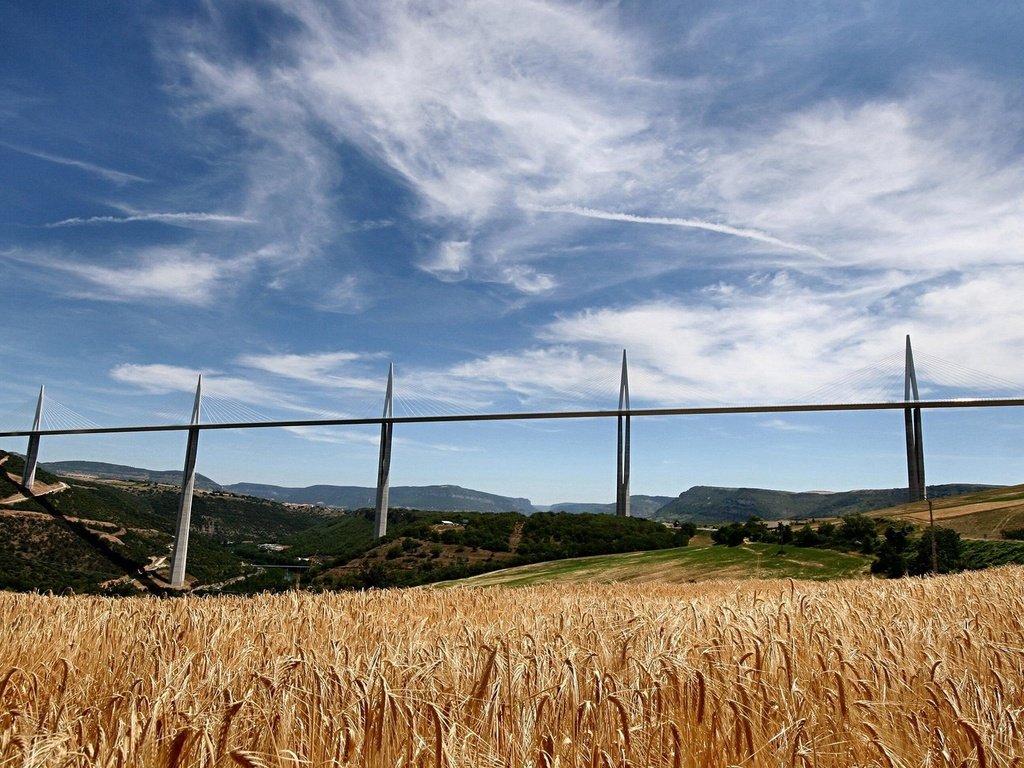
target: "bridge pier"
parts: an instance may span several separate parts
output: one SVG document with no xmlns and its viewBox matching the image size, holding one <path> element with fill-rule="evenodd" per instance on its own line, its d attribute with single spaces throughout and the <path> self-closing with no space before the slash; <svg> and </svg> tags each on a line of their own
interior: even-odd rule
<svg viewBox="0 0 1024 768">
<path fill-rule="evenodd" d="M 393 397 L 393 371 L 394 367 L 392 362 L 389 367 L 381 427 L 380 444 L 375 509 L 374 534 L 377 539 L 386 536 L 388 516 L 390 471 L 393 429 Z"/>
<path fill-rule="evenodd" d="M 617 457 L 617 472 L 616 515 L 622 517 L 631 517 L 630 500 L 630 416 L 628 412 L 630 408 L 626 350 L 623 349 L 617 422 L 618 426 Z"/>
<path fill-rule="evenodd" d="M 182 490 L 177 520 L 176 531 L 171 564 L 171 587 L 180 588 L 185 586 L 186 565 L 190 526 L 190 519 L 194 490 L 198 448 L 202 378 L 200 374 L 196 390 L 194 404 L 187 441 L 185 461 L 182 480 Z"/>
<path fill-rule="evenodd" d="M 22 485 L 30 491 L 33 487 L 37 468 L 40 439 L 38 431 L 41 427 L 41 422 L 45 387 L 41 385 L 38 398 L 32 429 L 34 434 L 30 435 L 26 453 L 22 481 Z"/>
<path fill-rule="evenodd" d="M 907 452 L 908 480 L 908 500 L 912 502 L 924 500 L 926 496 L 921 407 L 909 407 L 904 409 L 905 428 Z M 905 373 L 905 402 L 920 400 L 911 344 L 909 333 L 906 338 Z"/>
</svg>

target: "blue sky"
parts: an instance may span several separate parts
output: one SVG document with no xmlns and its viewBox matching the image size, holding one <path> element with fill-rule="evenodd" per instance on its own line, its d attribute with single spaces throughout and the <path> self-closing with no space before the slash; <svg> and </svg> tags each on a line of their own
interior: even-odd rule
<svg viewBox="0 0 1024 768">
<path fill-rule="evenodd" d="M 4 290 L 0 429 L 27 427 L 39 386 L 46 384 L 53 426 L 177 422 L 187 418 L 197 375 L 203 372 L 207 419 L 379 416 L 389 361 L 396 366 L 396 414 L 616 407 L 621 350 L 628 349 L 632 402 L 635 407 L 901 398 L 903 337 L 912 334 L 925 396 L 1020 395 L 1024 371 L 1024 14 L 1019 3 L 863 3 L 141 2 L 88 2 L 9 2 L 0 13 L 0 264 Z M 674 495 L 695 484 L 750 485 L 797 490 L 895 486 L 905 482 L 901 416 L 888 414 L 650 419 L 634 423 L 633 492 Z M 544 502 L 613 500 L 615 424 L 608 421 L 415 426 L 395 430 L 394 484 L 452 483 Z M 376 430 L 333 429 L 204 434 L 198 468 L 220 482 L 374 484 Z M 1002 410 L 925 414 L 928 482 L 1024 482 L 1024 413 Z M 182 463 L 182 434 L 44 439 L 42 460 L 82 458 L 170 469 Z M 0 440 L 0 448 L 23 450 L 22 440 Z"/>
</svg>

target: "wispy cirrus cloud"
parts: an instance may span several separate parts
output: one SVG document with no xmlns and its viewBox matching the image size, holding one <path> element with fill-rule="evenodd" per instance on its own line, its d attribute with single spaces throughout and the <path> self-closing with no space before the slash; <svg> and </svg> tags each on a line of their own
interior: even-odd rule
<svg viewBox="0 0 1024 768">
<path fill-rule="evenodd" d="M 226 281 L 244 265 L 237 261 L 217 259 L 205 254 L 197 254 L 187 248 L 150 247 L 140 250 L 117 265 L 94 264 L 61 257 L 43 256 L 36 262 L 56 273 L 62 273 L 66 276 L 60 284 L 64 292 L 79 297 L 102 301 L 127 301 L 156 300 L 175 303 L 202 305 L 210 303 L 223 291 L 229 290 Z"/>
<path fill-rule="evenodd" d="M 328 9 L 289 3 L 276 6 L 291 22 L 281 40 L 283 55 L 272 62 L 226 55 L 216 35 L 194 35 L 186 58 L 176 46 L 165 55 L 187 74 L 198 108 L 227 114 L 254 140 L 249 211 L 260 211 L 271 197 L 293 214 L 292 238 L 316 250 L 326 226 L 333 149 L 324 133 L 358 149 L 413 191 L 417 217 L 446 234 L 429 258 L 416 257 L 419 267 L 443 281 L 474 280 L 505 285 L 524 295 L 547 294 L 561 282 L 557 273 L 530 264 L 494 239 L 496 233 L 527 226 L 517 200 L 539 205 L 564 200 L 591 200 L 596 194 L 638 185 L 641 175 L 654 172 L 664 147 L 650 135 L 652 104 L 642 46 L 614 26 L 611 14 L 588 7 L 484 2 L 470 6 L 437 4 L 428 13 L 398 4 L 382 7 L 343 2 Z M 286 194 L 268 191 L 294 177 L 297 184 Z"/>
<path fill-rule="evenodd" d="M 46 228 L 54 228 L 76 226 L 106 224 L 119 224 L 139 222 L 155 222 L 181 226 L 187 226 L 198 223 L 229 224 L 256 224 L 257 220 L 247 217 L 234 215 L 198 212 L 140 212 L 125 216 L 106 216 L 74 217 L 46 224 Z"/>
<path fill-rule="evenodd" d="M 445 282 L 453 282 L 465 279 L 468 275 L 472 261 L 471 244 L 468 240 L 444 241 L 434 252 L 431 259 L 420 264 L 420 268 L 432 274 Z"/>
<path fill-rule="evenodd" d="M 376 393 L 382 391 L 382 380 L 354 373 L 348 369 L 358 362 L 361 369 L 368 360 L 380 360 L 379 356 L 343 351 L 335 352 L 307 354 L 249 354 L 240 356 L 236 362 L 243 366 L 275 375 L 284 378 L 327 387 L 351 389 Z"/>
<path fill-rule="evenodd" d="M 194 391 L 201 371 L 185 367 L 162 364 L 126 364 L 117 365 L 110 372 L 111 377 L 116 381 L 137 386 L 149 393 L 160 394 L 172 392 L 185 392 Z"/>
<path fill-rule="evenodd" d="M 762 136 L 751 136 L 708 157 L 702 203 L 710 202 L 727 216 L 764 228 L 788 240 L 819 243 L 839 265 L 875 269 L 900 268 L 934 272 L 1020 262 L 1024 246 L 1024 166 L 1013 154 L 1014 132 L 1002 132 L 997 126 L 1019 125 L 1022 116 L 1002 87 L 961 72 L 918 77 L 902 96 L 845 103 L 832 101 L 814 104 L 785 116 L 773 130 Z"/>
<path fill-rule="evenodd" d="M 812 433 L 819 432 L 821 428 L 816 426 L 807 424 L 798 424 L 786 419 L 777 418 L 762 420 L 760 424 L 763 428 L 785 432 Z"/>
<path fill-rule="evenodd" d="M 184 62 L 200 103 L 227 113 L 262 146 L 251 175 L 253 194 L 297 208 L 294 235 L 315 250 L 326 209 L 330 149 L 318 128 L 371 157 L 412 190 L 420 219 L 445 233 L 417 266 L 445 282 L 469 280 L 505 284 L 524 296 L 542 296 L 581 281 L 576 263 L 551 255 L 570 242 L 586 248 L 594 236 L 580 220 L 598 220 L 639 230 L 622 238 L 635 244 L 639 259 L 665 262 L 684 249 L 694 266 L 748 266 L 751 246 L 781 267 L 806 270 L 851 266 L 882 269 L 952 263 L 966 252 L 978 263 L 1012 261 L 997 244 L 1020 243 L 1021 172 L 995 140 L 970 143 L 971 136 L 1001 136 L 993 127 L 1018 122 L 1003 89 L 964 72 L 920 75 L 881 97 L 782 101 L 761 111 L 753 101 L 750 118 L 727 128 L 699 117 L 709 107 L 740 109 L 726 100 L 791 67 L 799 50 L 823 51 L 815 36 L 825 31 L 833 41 L 851 29 L 869 29 L 875 15 L 865 10 L 838 13 L 826 23 L 745 30 L 761 68 L 718 67 L 692 80 L 661 71 L 643 34 L 621 25 L 616 10 L 528 3 L 434 4 L 429 13 L 402 5 L 372 7 L 342 2 L 329 9 L 281 2 L 276 7 L 291 22 L 274 63 L 225 55 L 215 36 L 196 36 Z M 696 21 L 681 45 L 685 55 L 695 55 L 741 21 L 727 11 Z M 269 192 L 272 167 L 305 169 L 286 201 Z M 694 234 L 672 241 L 654 232 L 671 226 Z M 562 214 L 538 228 L 536 213 Z M 696 238 L 701 232 L 727 235 L 716 241 Z"/>
<path fill-rule="evenodd" d="M 109 371 L 111 378 L 119 383 L 135 386 L 147 394 L 194 393 L 201 374 L 203 397 L 216 398 L 222 401 L 233 401 L 235 410 L 250 406 L 297 411 L 307 414 L 311 411 L 288 393 L 252 380 L 230 375 L 220 371 L 203 371 L 189 367 L 158 363 L 144 364 L 124 363 L 116 366 Z M 260 415 L 252 411 L 247 411 L 236 420 L 260 420 Z M 230 410 L 232 405 L 220 403 L 220 410 Z"/>
<path fill-rule="evenodd" d="M 348 275 L 331 285 L 324 286 L 313 302 L 316 308 L 322 311 L 343 314 L 358 314 L 374 303 L 375 298 L 355 275 Z"/>
<path fill-rule="evenodd" d="M 379 433 L 327 426 L 314 426 L 312 427 L 287 427 L 286 430 L 300 438 L 312 442 L 345 445 L 352 444 L 369 448 L 379 446 Z M 417 452 L 437 454 L 468 453 L 479 452 L 478 448 L 458 444 L 426 442 L 397 436 L 394 440 L 394 445 L 404 451 L 409 450 Z"/>
</svg>

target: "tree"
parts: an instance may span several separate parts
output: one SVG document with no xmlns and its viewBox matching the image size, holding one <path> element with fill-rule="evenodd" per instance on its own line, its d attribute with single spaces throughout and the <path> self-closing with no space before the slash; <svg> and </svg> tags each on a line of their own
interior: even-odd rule
<svg viewBox="0 0 1024 768">
<path fill-rule="evenodd" d="M 959 533 L 951 529 L 942 527 L 935 527 L 935 546 L 938 573 L 948 573 L 962 570 L 962 545 Z M 915 576 L 932 572 L 932 529 L 926 529 L 917 546 L 916 555 L 909 564 L 909 572 Z"/>
<path fill-rule="evenodd" d="M 737 546 L 743 543 L 746 536 L 746 526 L 739 523 L 732 523 L 721 527 L 712 532 L 712 540 L 717 544 L 724 544 L 730 547 Z"/>
<path fill-rule="evenodd" d="M 772 536 L 766 524 L 758 516 L 751 516 L 744 526 L 746 538 L 752 541 L 764 542 L 770 540 Z"/>
<path fill-rule="evenodd" d="M 793 537 L 793 543 L 800 547 L 813 547 L 821 545 L 824 541 L 823 537 L 818 534 L 807 522 L 801 528 L 797 530 Z"/>
<path fill-rule="evenodd" d="M 837 538 L 849 544 L 858 546 L 862 552 L 869 553 L 875 550 L 878 539 L 875 522 L 865 515 L 855 514 L 844 517 L 836 533 Z"/>
<path fill-rule="evenodd" d="M 682 522 L 678 520 L 673 522 L 673 527 L 676 528 L 681 536 L 685 536 L 688 542 L 690 538 L 696 535 L 697 529 L 696 525 L 691 522 Z"/>
<path fill-rule="evenodd" d="M 785 523 L 778 524 L 777 530 L 778 538 L 780 545 L 785 545 L 793 542 L 793 532 L 791 526 Z"/>
<path fill-rule="evenodd" d="M 913 527 L 906 523 L 897 523 L 886 527 L 883 536 L 883 542 L 878 551 L 878 555 L 871 567 L 871 573 L 884 575 L 890 578 L 900 578 L 908 572 L 907 551 L 909 535 Z"/>
</svg>

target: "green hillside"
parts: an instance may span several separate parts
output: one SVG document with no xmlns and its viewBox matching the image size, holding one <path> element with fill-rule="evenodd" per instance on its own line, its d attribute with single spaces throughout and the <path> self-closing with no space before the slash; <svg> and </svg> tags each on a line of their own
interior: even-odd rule
<svg viewBox="0 0 1024 768">
<path fill-rule="evenodd" d="M 555 582 L 609 582 L 618 581 L 679 583 L 706 580 L 746 578 L 786 578 L 820 580 L 860 577 L 867 574 L 871 558 L 856 554 L 819 549 L 751 543 L 736 547 L 698 546 L 570 559 L 505 569 L 443 584 L 474 586 L 515 586 Z"/>
<path fill-rule="evenodd" d="M 369 540 L 364 548 L 354 555 L 327 560 L 309 575 L 315 583 L 333 587 L 356 587 L 410 586 L 465 576 L 514 565 L 579 556 L 677 547 L 688 542 L 691 530 L 670 528 L 648 520 L 602 515 L 541 512 L 526 516 L 516 513 L 460 513 L 455 520 L 445 521 L 442 514 L 407 510 L 392 510 L 389 520 L 389 535 L 382 541 Z M 312 541 L 311 531 L 301 536 Z"/>
<path fill-rule="evenodd" d="M 196 492 L 193 504 L 188 570 L 190 586 L 201 591 L 249 591 L 290 588 L 298 582 L 318 588 L 357 588 L 424 584 L 519 567 L 487 579 L 517 583 L 558 578 L 616 580 L 682 580 L 776 575 L 797 578 L 834 578 L 859 574 L 874 556 L 895 564 L 892 547 L 911 566 L 922 538 L 928 506 L 902 504 L 879 511 L 873 507 L 904 493 L 902 489 L 825 494 L 800 494 L 752 489 L 692 488 L 661 511 L 687 509 L 690 517 L 745 521 L 734 546 L 680 548 L 693 532 L 692 522 L 674 528 L 652 520 L 582 512 L 444 512 L 391 508 L 388 537 L 377 541 L 372 535 L 374 511 L 365 507 L 351 511 L 313 505 L 287 505 L 275 500 L 234 494 L 215 485 L 213 490 Z M 24 500 L 6 474 L 21 475 L 22 458 L 0 453 L 0 588 L 119 593 L 135 589 L 164 590 L 180 496 L 176 487 L 159 483 L 161 473 L 107 465 L 118 480 L 98 479 L 95 464 L 78 462 L 67 463 L 75 476 L 60 478 L 41 466 L 37 476 L 41 496 Z M 945 486 L 928 490 L 935 495 L 971 489 L 967 496 L 934 498 L 936 522 L 965 539 L 959 567 L 972 568 L 1024 559 L 1021 543 L 1000 541 L 1002 532 L 1024 528 L 1024 487 Z M 444 499 L 477 500 L 490 495 L 451 486 L 406 489 Z M 818 523 L 771 529 L 748 518 L 807 517 L 812 512 Z M 871 519 L 848 516 L 830 523 L 826 518 L 871 507 Z M 714 533 L 718 536 L 738 526 L 726 524 Z M 494 496 L 491 503 L 506 504 L 511 498 Z M 655 505 L 658 497 L 634 497 Z M 900 572 L 890 564 L 881 573 Z M 138 480 L 124 479 L 134 471 Z"/>
<path fill-rule="evenodd" d="M 133 579 L 137 589 L 163 590 L 180 498 L 178 490 L 145 482 L 87 480 L 77 477 L 64 479 L 66 485 L 42 496 L 0 505 L 0 589 L 91 592 L 130 591 Z M 258 545 L 276 541 L 324 523 L 329 513 L 312 509 L 294 509 L 267 500 L 241 497 L 221 492 L 197 493 L 194 498 L 187 573 L 196 584 L 215 584 L 255 570 L 247 563 L 262 562 L 264 553 Z M 8 479 L 7 472 L 20 477 L 24 462 L 17 455 L 0 453 L 0 500 L 18 496 L 20 488 Z M 41 467 L 37 473 L 37 486 L 58 486 L 60 478 Z"/>
<path fill-rule="evenodd" d="M 292 507 L 270 500 L 218 491 L 197 492 L 193 500 L 188 569 L 190 587 L 204 591 L 227 589 L 240 592 L 291 587 L 299 577 L 303 583 L 344 588 L 416 584 L 522 563 L 573 556 L 677 546 L 687 540 L 689 533 L 646 520 L 605 515 L 540 513 L 528 516 L 514 512 L 436 512 L 392 508 L 389 517 L 389 534 L 383 541 L 372 538 L 373 510 L 363 509 L 350 512 L 313 506 Z M 151 474 L 141 481 L 88 479 L 78 476 L 61 479 L 42 469 L 36 478 L 46 494 L 18 501 L 18 486 L 2 475 L 0 499 L 9 498 L 0 517 L 0 588 L 90 592 L 120 592 L 135 589 L 165 590 L 180 492 L 175 488 L 153 483 Z M 23 461 L 7 455 L 4 470 L 20 476 Z M 437 487 L 450 498 L 451 487 Z"/>
</svg>

